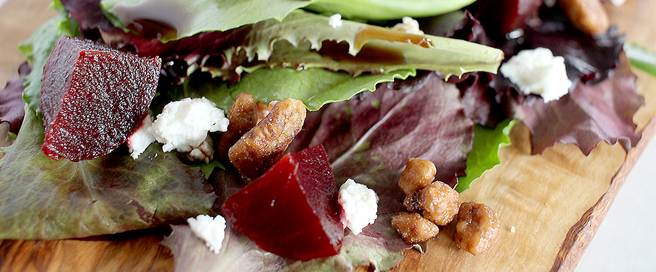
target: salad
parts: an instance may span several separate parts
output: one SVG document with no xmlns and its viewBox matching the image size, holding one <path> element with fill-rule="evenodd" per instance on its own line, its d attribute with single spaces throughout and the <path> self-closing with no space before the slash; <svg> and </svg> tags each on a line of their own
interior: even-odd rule
<svg viewBox="0 0 656 272">
<path fill-rule="evenodd" d="M 459 10 L 422 20 L 421 26 L 430 26 L 432 33 L 500 48 L 510 57 L 525 48 L 545 47 L 566 58 L 569 76 L 576 86 L 562 99 L 545 104 L 538 96 L 521 94 L 516 86 L 499 74 L 494 75 L 500 54 L 476 55 L 483 51 L 496 52 L 491 48 L 479 51 L 475 45 L 448 40 L 459 45 L 458 52 L 444 55 L 439 37 L 430 37 L 432 52 L 423 52 L 422 39 L 409 43 L 380 40 L 379 31 L 392 39 L 408 37 L 371 26 L 373 48 L 358 47 L 361 24 L 344 20 L 341 27 L 330 26 L 328 17 L 304 11 L 293 11 L 308 4 L 281 0 L 282 15 L 242 22 L 219 22 L 214 26 L 180 25 L 176 23 L 204 21 L 206 8 L 189 11 L 184 19 L 175 20 L 183 15 L 167 13 L 174 21 L 165 24 L 141 21 L 142 29 L 131 28 L 126 14 L 115 8 L 130 1 L 64 1 L 54 3 L 61 11 L 60 16 L 43 27 L 23 47 L 34 69 L 20 69 L 27 81 L 24 94 L 28 106 L 23 120 L 9 123 L 23 125 L 0 165 L 3 206 L 2 238 L 29 239 L 58 239 L 108 234 L 175 223 L 198 214 L 214 214 L 213 207 L 242 186 L 228 164 L 191 165 L 175 153 L 165 153 L 155 143 L 141 155 L 150 160 L 146 164 L 130 158 L 124 147 L 104 157 L 83 162 L 53 161 L 39 153 L 43 130 L 38 110 L 39 71 L 58 35 L 82 36 L 142 55 L 156 55 L 165 60 L 156 97 L 150 109 L 157 114 L 166 103 L 188 97 L 206 97 L 225 110 L 239 92 L 252 92 L 263 103 L 293 97 L 302 100 L 309 110 L 304 129 L 288 149 L 291 153 L 320 143 L 326 147 L 337 181 L 353 178 L 374 188 L 388 206 L 381 206 L 377 222 L 359 235 L 347 235 L 344 240 L 347 253 L 321 261 L 297 263 L 267 255 L 238 233 L 228 232 L 229 244 L 222 256 L 239 262 L 225 262 L 215 258 L 216 263 L 230 265 L 249 259 L 266 260 L 278 268 L 305 269 L 343 265 L 347 267 L 372 264 L 379 269 L 392 269 L 401 258 L 401 250 L 407 247 L 389 227 L 389 217 L 401 209 L 395 180 L 408 157 L 426 157 L 438 165 L 437 179 L 451 184 L 461 191 L 468 188 L 470 182 L 498 162 L 497 151 L 500 143 L 507 142 L 508 118 L 518 119 L 532 131 L 532 153 L 537 154 L 558 142 L 575 144 L 587 155 L 602 141 L 619 142 L 628 150 L 640 139 L 631 118 L 644 101 L 635 91 L 634 78 L 619 59 L 623 39 L 611 30 L 595 38 L 582 34 L 572 27 L 560 8 L 541 6 L 535 11 L 542 24 L 525 28 L 522 36 L 501 41 L 476 18 L 485 18 L 484 9 L 473 5 L 472 12 Z M 191 258 L 179 249 L 195 246 L 186 226 L 176 226 L 168 242 L 181 266 Z M 380 54 L 376 46 L 404 53 L 405 61 L 381 62 L 379 58 L 359 59 L 349 53 L 360 50 Z M 22 92 L 21 83 L 5 89 Z M 327 12 L 319 5 L 308 10 Z M 558 116 L 579 116 L 567 120 Z M 298 29 L 311 23 L 314 28 Z M 457 64 L 449 67 L 451 56 Z"/>
</svg>

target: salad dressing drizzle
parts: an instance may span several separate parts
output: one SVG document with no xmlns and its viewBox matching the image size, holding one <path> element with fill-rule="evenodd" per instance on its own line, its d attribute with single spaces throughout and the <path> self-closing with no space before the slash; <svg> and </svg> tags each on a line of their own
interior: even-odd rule
<svg viewBox="0 0 656 272">
<path fill-rule="evenodd" d="M 433 48 L 434 46 L 431 39 L 420 35 L 405 33 L 381 27 L 371 26 L 367 26 L 357 33 L 354 42 L 354 46 L 359 52 L 355 56 L 348 54 L 348 43 L 336 43 L 333 41 L 324 41 L 319 52 L 322 56 L 328 57 L 337 61 L 345 61 L 354 63 L 383 64 L 387 65 L 402 64 L 406 63 L 406 59 L 402 51 L 386 46 L 377 42 L 378 41 L 405 42 L 415 44 L 425 48 Z"/>
<path fill-rule="evenodd" d="M 434 47 L 433 43 L 431 39 L 420 35 L 405 33 L 393 30 L 387 28 L 372 26 L 367 26 L 357 33 L 355 38 L 354 45 L 355 49 L 362 49 L 365 45 L 365 44 L 371 40 L 381 40 L 401 42 L 406 42 L 418 45 L 425 48 L 432 48 Z"/>
</svg>

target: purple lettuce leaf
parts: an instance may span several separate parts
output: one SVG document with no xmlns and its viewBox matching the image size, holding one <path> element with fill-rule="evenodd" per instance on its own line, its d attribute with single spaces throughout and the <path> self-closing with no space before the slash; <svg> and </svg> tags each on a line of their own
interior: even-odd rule
<svg viewBox="0 0 656 272">
<path fill-rule="evenodd" d="M 493 74 L 485 72 L 465 73 L 461 78 L 450 77 L 448 82 L 456 84 L 461 93 L 461 98 L 465 108 L 466 115 L 475 123 L 492 129 L 501 121 L 512 116 L 510 102 L 521 98 L 517 92 L 507 88 L 511 83 L 499 74 Z M 490 46 L 499 47 L 488 35 L 484 27 L 468 10 L 463 11 L 455 11 L 438 17 L 419 19 L 424 31 L 430 34 L 464 40 Z M 511 50 L 505 54 L 515 52 Z"/>
<path fill-rule="evenodd" d="M 4 90 L 0 91 L 0 122 L 8 122 L 10 125 L 10 132 L 17 133 L 22 123 L 25 113 L 24 108 L 26 104 L 22 97 L 24 88 L 25 89 L 23 77 L 27 76 L 32 70 L 26 62 L 18 68 L 19 75 L 7 82 Z"/>
<path fill-rule="evenodd" d="M 402 257 L 402 250 L 409 247 L 391 227 L 390 223 L 392 215 L 402 210 L 403 194 L 398 188 L 397 180 L 408 158 L 417 157 L 433 161 L 439 170 L 437 178 L 455 185 L 457 176 L 463 175 L 467 155 L 470 151 L 473 138 L 473 123 L 465 115 L 459 96 L 459 91 L 454 85 L 446 83 L 436 73 L 425 73 L 418 78 L 379 85 L 376 92 L 359 95 L 348 101 L 329 104 L 318 111 L 309 113 L 304 128 L 289 148 L 289 152 L 297 152 L 307 147 L 323 144 L 327 151 L 338 185 L 350 177 L 376 191 L 379 197 L 378 218 L 374 224 L 365 228 L 359 236 L 348 232 L 343 241 L 341 253 L 333 257 L 306 262 L 280 259 L 272 259 L 274 255 L 258 250 L 253 243 L 234 232 L 228 231 L 230 238 L 218 256 L 211 254 L 201 241 L 190 233 L 187 226 L 174 226 L 174 232 L 164 243 L 172 249 L 175 256 L 176 268 L 186 271 L 191 267 L 202 269 L 217 267 L 234 269 L 238 266 L 246 271 L 258 271 L 264 267 L 273 271 L 283 270 L 302 271 L 348 271 L 359 265 L 374 265 L 377 269 L 386 270 L 394 267 Z M 216 171 L 210 179 L 221 199 L 244 186 L 233 169 L 228 168 L 224 171 Z"/>
<path fill-rule="evenodd" d="M 602 141 L 612 144 L 619 142 L 627 151 L 636 146 L 642 135 L 635 131 L 636 127 L 632 120 L 634 114 L 644 103 L 644 98 L 636 92 L 636 77 L 631 72 L 627 61 L 623 61 L 621 65 L 612 71 L 607 79 L 599 83 L 592 85 L 580 83 L 567 95 L 558 100 L 546 104 L 540 99 L 528 99 L 522 104 L 516 105 L 516 118 L 523 122 L 528 127 L 532 134 L 531 140 L 533 147 L 533 154 L 540 153 L 546 148 L 557 142 L 576 144 L 586 156 Z"/>
<path fill-rule="evenodd" d="M 439 169 L 436 178 L 446 183 L 455 184 L 457 177 L 464 175 L 466 155 L 471 149 L 473 123 L 464 114 L 464 110 L 459 98 L 459 92 L 453 85 L 445 83 L 443 79 L 434 73 L 427 73 L 422 76 L 397 83 L 381 84 L 376 92 L 363 94 L 359 98 L 344 102 L 331 104 L 316 112 L 312 112 L 306 119 L 306 127 L 288 149 L 293 153 L 305 147 L 323 144 L 328 153 L 336 179 L 341 183 L 350 177 L 363 182 L 373 181 L 377 183 L 384 179 L 398 175 L 405 165 L 407 158 L 418 157 L 432 160 Z"/>
<path fill-rule="evenodd" d="M 450 79 L 461 90 L 463 103 L 468 117 L 478 124 L 492 127 L 505 118 L 514 117 L 527 125 L 532 133 L 533 153 L 537 154 L 558 142 L 575 144 L 587 155 L 601 140 L 612 144 L 619 142 L 628 150 L 635 145 L 640 138 L 640 134 L 635 132 L 635 126 L 631 117 L 644 102 L 642 97 L 636 93 L 635 79 L 624 63 L 619 63 L 624 39 L 613 27 L 606 33 L 597 37 L 591 37 L 583 34 L 573 27 L 561 9 L 556 7 L 550 9 L 545 7 L 540 10 L 541 24 L 526 28 L 522 36 L 511 39 L 496 37 L 487 38 L 479 22 L 467 13 L 427 21 L 427 30 L 433 33 L 477 42 L 501 48 L 508 59 L 521 50 L 539 47 L 549 48 L 554 54 L 565 57 L 568 76 L 575 84 L 568 95 L 557 101 L 546 104 L 538 96 L 521 94 L 516 86 L 500 74 L 494 75 L 487 73 L 467 73 L 460 80 Z"/>
<path fill-rule="evenodd" d="M 65 10 L 69 12 L 69 17 L 79 22 L 81 32 L 86 38 L 94 40 L 103 40 L 107 43 L 119 48 L 135 52 L 141 55 L 152 56 L 159 56 L 166 60 L 171 60 L 177 58 L 188 59 L 190 60 L 199 56 L 209 55 L 213 52 L 222 52 L 229 47 L 235 37 L 241 37 L 249 31 L 249 27 L 238 28 L 232 31 L 226 32 L 215 31 L 202 33 L 185 38 L 164 43 L 157 38 L 148 36 L 151 33 L 145 33 L 125 32 L 121 28 L 114 26 L 104 13 L 100 4 L 100 0 L 61 0 Z"/>
<path fill-rule="evenodd" d="M 494 45 L 488 36 L 483 26 L 479 20 L 475 18 L 473 14 L 467 10 L 462 11 L 458 10 L 436 17 L 422 18 L 418 19 L 422 30 L 426 33 L 432 35 L 464 40 L 484 45 Z"/>
<path fill-rule="evenodd" d="M 458 76 L 467 71 L 482 71 L 495 72 L 503 56 L 500 50 L 465 41 L 429 36 L 412 36 L 418 40 L 412 43 L 400 42 L 409 39 L 405 33 L 355 22 L 343 21 L 342 27 L 336 28 L 330 26 L 328 17 L 300 11 L 291 12 L 281 21 L 269 19 L 227 30 L 202 32 L 188 37 L 163 43 L 158 37 L 167 36 L 159 31 L 147 31 L 154 22 L 144 22 L 139 24 L 145 29 L 137 32 L 126 32 L 119 28 L 106 24 L 108 19 L 98 16 L 83 16 L 79 15 L 81 9 L 87 8 L 100 9 L 95 2 L 88 0 L 81 3 L 65 2 L 65 7 L 72 18 L 98 22 L 92 23 L 87 22 L 80 25 L 97 28 L 103 42 L 117 48 L 131 51 L 141 55 L 151 56 L 156 55 L 167 61 L 182 59 L 190 63 L 195 63 L 204 69 L 211 71 L 214 76 L 234 82 L 238 81 L 242 72 L 250 72 L 264 67 L 323 68 L 334 71 L 343 71 L 355 76 L 365 73 L 381 74 L 404 69 L 422 69 L 439 71 L 448 76 L 452 74 Z M 430 46 L 421 46 L 422 41 L 430 41 Z"/>
<path fill-rule="evenodd" d="M 540 18 L 542 22 L 540 25 L 527 29 L 520 44 L 508 43 L 515 46 L 504 49 L 505 53 L 511 56 L 520 50 L 541 47 L 550 49 L 555 56 L 564 56 L 568 77 L 574 82 L 579 81 L 595 83 L 606 79 L 611 71 L 618 65 L 624 42 L 624 36 L 619 33 L 616 28 L 611 28 L 604 34 L 594 37 L 583 34 L 572 25 L 563 10 L 558 5 L 550 9 L 546 8 L 540 9 Z"/>
<path fill-rule="evenodd" d="M 612 144 L 620 142 L 627 151 L 636 145 L 641 135 L 635 131 L 636 126 L 633 122 L 633 115 L 644 103 L 644 98 L 636 92 L 636 77 L 631 73 L 628 63 L 621 57 L 624 38 L 614 27 L 599 37 L 591 37 L 583 34 L 574 28 L 559 7 L 550 9 L 544 8 L 540 10 L 541 25 L 527 29 L 523 37 L 523 43 L 505 47 L 504 51 L 510 55 L 523 49 L 542 47 L 549 48 L 553 53 L 564 57 L 568 76 L 574 85 L 569 94 L 557 101 L 545 104 L 541 98 L 519 95 L 517 87 L 498 74 L 490 85 L 497 88 L 497 97 L 504 97 L 508 99 L 505 105 L 510 105 L 514 117 L 527 125 L 532 133 L 531 140 L 533 145 L 532 154 L 539 154 L 546 148 L 556 143 L 575 144 L 587 155 L 602 141 Z"/>
<path fill-rule="evenodd" d="M 77 21 L 82 35 L 87 38 L 96 40 L 100 38 L 100 31 L 111 31 L 116 28 L 112 23 L 105 15 L 101 8 L 100 3 L 101 0 L 59 0 L 67 12 L 69 12 L 69 17 Z"/>
<path fill-rule="evenodd" d="M 184 165 L 175 153 L 163 153 L 160 145 L 152 144 L 137 160 L 131 159 L 125 145 L 102 158 L 74 163 L 64 159 L 56 161 L 46 157 L 40 149 L 44 136 L 42 123 L 33 111 L 27 110 L 24 122 L 16 140 L 11 146 L 3 149 L 5 156 L 0 161 L 0 233 L 0 239 L 60 239 L 110 234 L 167 225 L 180 222 L 189 217 L 212 212 L 211 207 L 217 197 L 199 169 Z"/>
</svg>

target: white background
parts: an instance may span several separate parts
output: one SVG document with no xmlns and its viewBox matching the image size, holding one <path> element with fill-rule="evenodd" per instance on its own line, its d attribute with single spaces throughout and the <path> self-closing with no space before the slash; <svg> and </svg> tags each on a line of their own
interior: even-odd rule
<svg viewBox="0 0 656 272">
<path fill-rule="evenodd" d="M 621 188 L 609 211 L 585 253 L 575 272 L 628 271 L 636 272 L 641 271 L 656 271 L 656 166 L 656 137 L 650 142 L 631 171 L 625 183 Z"/>
</svg>

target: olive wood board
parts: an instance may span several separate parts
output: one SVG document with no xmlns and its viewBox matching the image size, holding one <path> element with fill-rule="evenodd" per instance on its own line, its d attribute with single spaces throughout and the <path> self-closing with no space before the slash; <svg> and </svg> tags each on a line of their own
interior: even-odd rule
<svg viewBox="0 0 656 272">
<path fill-rule="evenodd" d="M 656 131 L 656 121 L 651 120 L 656 113 L 656 79 L 637 71 L 639 92 L 645 96 L 646 104 L 633 118 L 643 132 L 643 139 L 627 154 L 621 146 L 602 143 L 586 158 L 576 146 L 559 144 L 547 149 L 540 155 L 530 155 L 529 130 L 521 124 L 516 126 L 511 133 L 512 144 L 500 150 L 502 164 L 489 171 L 461 196 L 461 200 L 481 202 L 491 206 L 497 213 L 501 226 L 499 239 L 491 249 L 477 257 L 457 248 L 452 240 L 454 224 L 445 227 L 437 238 L 428 242 L 426 253 L 421 254 L 414 250 L 406 250 L 397 271 L 573 271 L 581 258 L 636 160 Z M 46 241 L 0 240 L 0 271 L 172 271 L 173 259 L 169 249 L 158 243 L 170 230 L 163 229 L 135 231 L 117 235 L 79 239 Z M 47 9 L 51 0 L 9 0 L 0 7 L 0 84 L 17 75 L 16 69 L 25 57 L 18 50 L 18 43 L 26 38 L 44 22 L 56 13 Z M 633 41 L 652 50 L 656 50 L 656 0 L 628 0 L 622 7 L 605 4 L 613 24 L 619 26 L 620 31 L 626 33 L 628 41 Z"/>
</svg>

